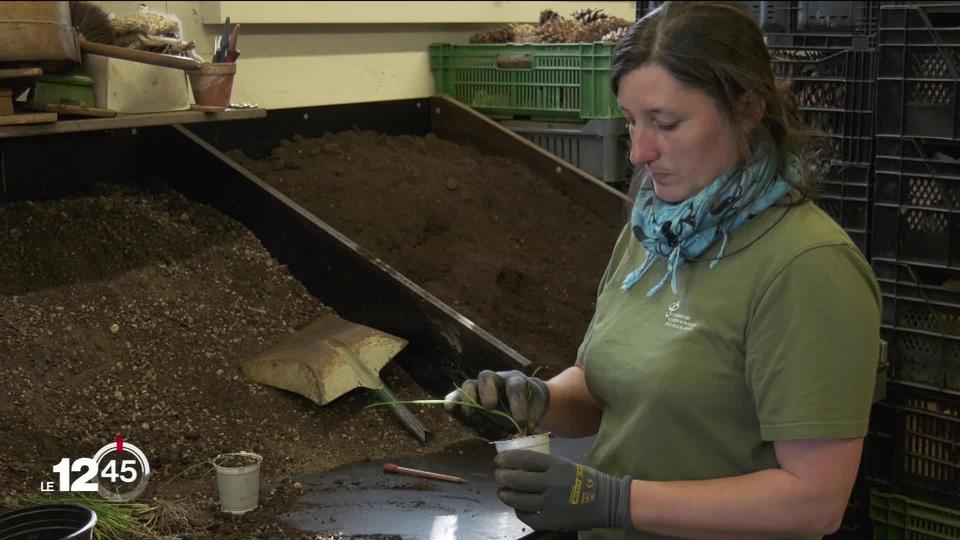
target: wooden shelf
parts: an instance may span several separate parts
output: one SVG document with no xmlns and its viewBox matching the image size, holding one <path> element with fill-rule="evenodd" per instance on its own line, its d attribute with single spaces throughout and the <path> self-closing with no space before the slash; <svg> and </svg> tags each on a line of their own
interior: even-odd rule
<svg viewBox="0 0 960 540">
<path fill-rule="evenodd" d="M 111 118 L 92 118 L 60 120 L 54 123 L 0 127 L 0 139 L 89 131 L 135 128 L 153 126 L 262 118 L 266 116 L 266 109 L 231 109 L 218 112 L 188 111 L 136 114 L 121 114 Z"/>
</svg>

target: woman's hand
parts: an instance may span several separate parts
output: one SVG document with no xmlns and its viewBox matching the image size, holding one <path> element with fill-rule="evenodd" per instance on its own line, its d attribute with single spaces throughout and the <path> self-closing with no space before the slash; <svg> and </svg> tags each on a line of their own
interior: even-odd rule
<svg viewBox="0 0 960 540">
<path fill-rule="evenodd" d="M 499 487 L 498 495 L 503 502 L 515 509 L 517 517 L 535 530 L 587 530 L 595 528 L 630 528 L 630 477 L 613 477 L 590 467 L 561 458 L 526 450 L 513 450 L 500 453 L 495 460 L 496 467 L 495 478 Z"/>
<path fill-rule="evenodd" d="M 482 411 L 463 403 L 478 404 L 488 410 L 502 410 L 509 413 L 518 425 L 529 432 L 533 431 L 546 413 L 550 400 L 550 392 L 545 382 L 516 370 L 498 372 L 483 370 L 476 379 L 470 379 L 464 382 L 459 389 L 447 394 L 445 408 L 448 412 L 457 413 L 467 418 Z M 507 428 L 512 433 L 516 432 L 516 428 L 502 422 L 497 422 Z"/>
</svg>

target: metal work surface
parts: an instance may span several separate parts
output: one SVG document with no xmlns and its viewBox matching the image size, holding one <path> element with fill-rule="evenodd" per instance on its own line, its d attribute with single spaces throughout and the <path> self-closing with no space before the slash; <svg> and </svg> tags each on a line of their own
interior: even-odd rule
<svg viewBox="0 0 960 540">
<path fill-rule="evenodd" d="M 447 540 L 457 539 L 480 540 L 498 540 L 519 538 L 530 533 L 530 529 L 516 518 L 513 511 L 497 499 L 493 473 L 494 449 L 484 441 L 473 440 L 437 453 L 396 460 L 398 465 L 458 476 L 467 480 L 463 485 L 383 472 L 383 462 L 371 462 L 348 465 L 319 476 L 310 476 L 300 479 L 306 489 L 299 501 L 305 507 L 282 517 L 305 531 L 331 536 Z"/>
<path fill-rule="evenodd" d="M 398 465 L 458 476 L 465 479 L 467 484 L 457 484 L 383 472 L 383 463 L 370 461 L 348 465 L 320 475 L 299 478 L 305 489 L 298 501 L 300 508 L 283 516 L 284 520 L 308 532 L 332 538 L 364 538 L 418 540 L 512 540 L 531 535 L 531 529 L 516 518 L 514 512 L 497 498 L 493 474 L 494 450 L 489 443 L 479 440 L 471 440 L 434 453 L 396 460 Z M 582 461 L 592 441 L 593 437 L 582 439 L 551 439 L 552 454 Z"/>
</svg>

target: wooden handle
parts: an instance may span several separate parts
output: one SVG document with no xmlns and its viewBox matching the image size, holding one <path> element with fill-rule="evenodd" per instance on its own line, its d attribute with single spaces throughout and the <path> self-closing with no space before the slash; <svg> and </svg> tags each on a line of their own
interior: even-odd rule
<svg viewBox="0 0 960 540">
<path fill-rule="evenodd" d="M 237 48 L 237 43 L 240 25 L 238 24 L 234 26 L 234 27 L 230 35 L 229 43 L 226 49 L 227 51 L 225 61 L 228 62 L 234 62 L 239 55 Z"/>
<path fill-rule="evenodd" d="M 37 67 L 32 67 L 28 68 L 22 68 L 0 69 L 0 80 L 6 80 L 29 79 L 39 78 L 43 73 L 41 68 Z"/>
<path fill-rule="evenodd" d="M 191 58 L 156 53 L 98 43 L 88 41 L 81 36 L 79 40 L 81 51 L 86 53 L 159 66 L 185 70 L 195 70 L 201 68 L 201 62 Z"/>
</svg>

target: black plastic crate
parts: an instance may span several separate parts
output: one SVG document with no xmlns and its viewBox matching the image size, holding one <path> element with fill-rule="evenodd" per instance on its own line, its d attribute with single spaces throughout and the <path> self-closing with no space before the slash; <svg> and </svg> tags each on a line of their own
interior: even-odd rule
<svg viewBox="0 0 960 540">
<path fill-rule="evenodd" d="M 887 399 L 873 407 L 870 424 L 870 432 L 863 456 L 864 473 L 875 485 L 888 486 L 906 494 L 923 496 L 934 502 L 956 507 L 960 502 L 960 400 L 953 396 L 903 385 L 891 383 Z"/>
<path fill-rule="evenodd" d="M 780 45 L 769 45 L 774 76 L 781 80 L 789 80 L 800 109 L 802 119 L 806 125 L 822 135 L 828 151 L 829 169 L 824 173 L 819 203 L 844 229 L 865 255 L 869 256 L 870 226 L 871 169 L 873 160 L 873 135 L 875 52 L 870 49 L 852 49 L 854 42 L 852 36 L 817 36 L 794 34 L 781 36 Z"/>
<path fill-rule="evenodd" d="M 818 31 L 835 32 L 842 32 L 849 31 L 859 34 L 870 35 L 875 33 L 877 29 L 879 9 L 879 3 L 875 1 L 799 1 L 796 12 L 797 16 L 796 28 L 798 32 L 814 32 Z"/>
<path fill-rule="evenodd" d="M 777 33 L 800 32 L 838 32 L 871 35 L 876 33 L 879 9 L 876 1 L 768 1 L 742 0 L 738 2 L 757 22 L 758 26 L 766 32 Z M 636 11 L 638 19 L 661 5 L 662 1 L 638 1 Z"/>
<path fill-rule="evenodd" d="M 792 32 L 796 30 L 797 7 L 794 2 L 785 0 L 777 1 L 748 1 L 742 0 L 737 2 L 746 9 L 754 18 L 762 30 L 773 32 Z"/>
<path fill-rule="evenodd" d="M 910 176 L 924 176 L 932 179 L 941 178 L 946 180 L 953 179 L 960 179 L 960 142 L 913 138 L 898 138 L 876 137 L 876 165 L 878 173 L 882 172 Z M 955 204 L 923 202 L 925 198 L 911 197 L 912 198 L 883 199 L 887 202 L 896 202 L 948 209 L 959 209 L 960 205 Z M 901 197 L 908 197 L 910 193 L 904 193 Z M 882 199 L 884 194 L 877 193 Z"/>
<path fill-rule="evenodd" d="M 875 51 L 871 49 L 839 49 L 823 47 L 770 46 L 774 75 L 777 79 L 790 81 L 792 91 L 797 100 L 804 123 L 824 135 L 831 152 L 830 158 L 841 162 L 871 164 L 873 157 L 873 138 Z"/>
<path fill-rule="evenodd" d="M 843 163 L 833 163 L 823 176 L 818 203 L 835 221 L 843 227 L 854 242 L 866 256 L 868 256 L 870 225 L 869 227 L 871 184 L 871 170 L 869 166 Z"/>
<path fill-rule="evenodd" d="M 825 33 L 767 32 L 764 36 L 768 48 L 810 48 L 833 49 L 855 49 L 860 50 L 873 48 L 874 37 L 870 36 L 851 34 L 841 34 Z"/>
<path fill-rule="evenodd" d="M 952 142 L 914 139 L 894 139 L 878 137 L 873 205 L 871 252 L 875 257 L 904 261 L 943 268 L 960 269 L 960 160 L 960 145 Z"/>
<path fill-rule="evenodd" d="M 956 213 L 924 209 L 882 205 L 874 199 L 871 249 L 874 256 L 884 258 L 903 260 L 938 267 L 960 269 L 960 221 Z"/>
<path fill-rule="evenodd" d="M 865 481 L 858 478 L 851 493 L 839 530 L 833 534 L 824 536 L 824 540 L 861 540 L 868 537 L 869 525 L 869 484 Z"/>
<path fill-rule="evenodd" d="M 877 86 L 878 102 L 885 104 L 877 119 L 877 135 L 920 137 L 958 140 L 960 136 L 960 114 L 958 88 L 960 81 L 960 2 L 945 4 L 910 4 L 882 5 L 880 11 L 880 27 L 878 31 L 878 44 L 879 66 Z"/>
<path fill-rule="evenodd" d="M 960 273 L 943 269 L 910 265 L 906 263 L 873 258 L 872 265 L 883 295 L 882 332 L 889 345 L 888 353 L 890 365 L 888 372 L 889 380 L 953 394 L 960 396 Z"/>
<path fill-rule="evenodd" d="M 664 3 L 662 1 L 650 0 L 641 0 L 636 2 L 636 19 L 638 20 L 661 5 Z"/>
</svg>

